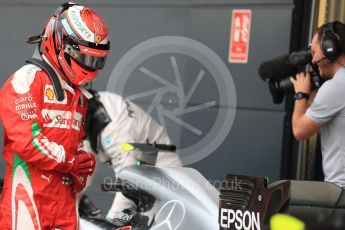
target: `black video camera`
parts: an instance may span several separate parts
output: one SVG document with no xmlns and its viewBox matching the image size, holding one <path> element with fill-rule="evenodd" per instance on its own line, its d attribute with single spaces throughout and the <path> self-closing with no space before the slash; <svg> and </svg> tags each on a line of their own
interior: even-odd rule
<svg viewBox="0 0 345 230">
<path fill-rule="evenodd" d="M 318 69 L 317 65 L 313 65 L 311 62 L 312 58 L 311 51 L 308 49 L 281 56 L 268 61 L 262 63 L 259 68 L 259 74 L 262 80 L 266 81 L 268 83 L 270 92 L 273 98 L 273 102 L 276 104 L 279 104 L 283 101 L 285 94 L 294 93 L 294 89 L 293 85 L 290 80 L 290 76 L 294 77 L 297 73 L 305 71 L 305 66 L 310 64 L 311 68 L 311 71 L 309 71 L 311 78 L 312 89 L 317 89 L 322 85 L 323 81 L 319 76 Z"/>
</svg>

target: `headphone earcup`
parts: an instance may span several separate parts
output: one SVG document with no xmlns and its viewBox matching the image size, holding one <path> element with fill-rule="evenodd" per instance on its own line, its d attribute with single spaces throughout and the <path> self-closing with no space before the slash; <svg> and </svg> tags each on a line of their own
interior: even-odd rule
<svg viewBox="0 0 345 230">
<path fill-rule="evenodd" d="M 339 47 L 338 43 L 335 39 L 329 38 L 327 39 L 323 39 L 321 46 L 323 52 L 325 57 L 330 60 L 333 61 L 337 59 L 339 55 Z"/>
</svg>

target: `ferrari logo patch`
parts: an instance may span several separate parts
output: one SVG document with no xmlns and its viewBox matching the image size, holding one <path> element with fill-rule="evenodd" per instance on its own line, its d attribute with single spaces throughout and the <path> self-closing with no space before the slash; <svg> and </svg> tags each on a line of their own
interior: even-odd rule
<svg viewBox="0 0 345 230">
<path fill-rule="evenodd" d="M 101 42 L 101 36 L 97 34 L 95 37 L 95 43 L 98 44 Z"/>
</svg>

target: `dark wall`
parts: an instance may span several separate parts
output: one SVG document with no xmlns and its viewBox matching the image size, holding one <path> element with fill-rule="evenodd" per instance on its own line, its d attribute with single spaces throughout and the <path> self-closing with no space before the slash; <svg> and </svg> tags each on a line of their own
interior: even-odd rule
<svg viewBox="0 0 345 230">
<path fill-rule="evenodd" d="M 112 89 L 116 92 L 129 96 L 143 91 L 142 85 L 146 83 L 150 87 L 157 87 L 143 80 L 143 73 L 138 70 L 142 67 L 152 70 L 174 83 L 170 59 L 174 56 L 179 67 L 182 83 L 189 90 L 201 68 L 205 69 L 205 76 L 187 106 L 194 106 L 215 99 L 215 105 L 200 112 L 186 114 L 180 118 L 202 131 L 203 135 L 196 136 L 184 127 L 166 118 L 167 128 L 175 143 L 182 148 L 198 142 L 198 138 L 203 138 L 219 114 L 236 110 L 236 114 L 230 131 L 209 156 L 188 166 L 197 169 L 210 180 L 222 180 L 226 173 L 233 173 L 268 176 L 271 181 L 279 179 L 280 173 L 284 109 L 282 105 L 274 105 L 267 86 L 258 76 L 257 69 L 261 62 L 288 52 L 289 48 L 293 4 L 292 0 L 272 1 L 268 0 L 214 1 L 209 0 L 147 1 L 132 0 L 102 1 L 82 1 L 82 3 L 98 11 L 108 24 L 111 41 L 111 52 L 105 68 L 93 85 L 98 90 Z M 23 64 L 25 59 L 31 56 L 35 47 L 25 44 L 26 37 L 40 33 L 49 16 L 62 1 L 0 1 L 1 50 L 0 55 L 0 84 L 2 85 L 8 76 Z M 178 50 L 152 56 L 133 68 L 124 88 L 120 90 L 117 86 L 111 85 L 114 81 L 108 81 L 110 77 L 121 79 L 122 76 L 114 76 L 114 67 L 129 50 L 140 43 L 159 36 L 178 36 L 195 40 L 216 53 L 226 66 L 232 77 L 235 90 L 230 95 L 235 94 L 237 103 L 234 109 L 231 104 L 220 101 L 222 94 L 216 84 L 218 76 L 212 75 L 203 64 L 182 54 Z M 248 64 L 231 64 L 227 63 L 231 21 L 231 13 L 233 9 L 252 9 L 249 54 Z M 162 105 L 175 109 L 179 101 L 174 99 L 173 95 L 167 95 L 168 101 L 161 100 Z M 97 175 L 97 180 L 101 180 L 106 175 L 112 173 L 109 169 L 102 166 Z M 136 102 L 146 108 L 153 98 L 144 98 Z M 0 160 L 0 176 L 4 174 L 5 163 Z M 101 197 L 96 187 L 92 187 L 93 195 Z M 225 101 L 234 101 L 234 97 Z M 152 113 L 155 118 L 160 115 Z"/>
</svg>

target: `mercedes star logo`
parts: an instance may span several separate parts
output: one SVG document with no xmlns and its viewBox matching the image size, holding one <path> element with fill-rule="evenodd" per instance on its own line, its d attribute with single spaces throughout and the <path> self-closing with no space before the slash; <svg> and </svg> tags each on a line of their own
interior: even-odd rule
<svg viewBox="0 0 345 230">
<path fill-rule="evenodd" d="M 185 207 L 183 203 L 181 201 L 177 200 L 170 200 L 162 206 L 158 213 L 154 224 L 152 230 L 177 230 L 180 226 L 185 216 Z"/>
</svg>

